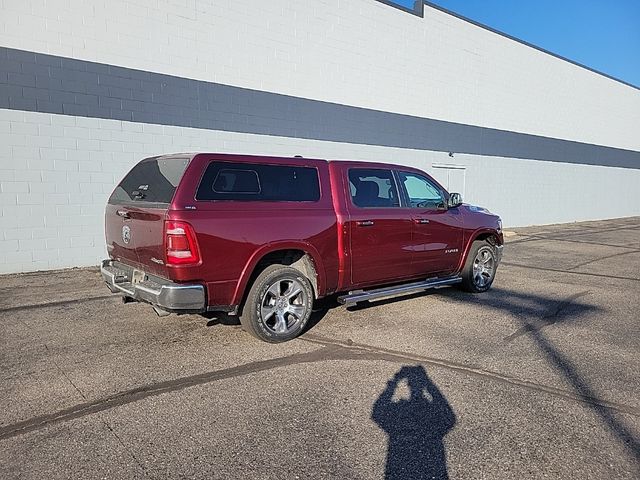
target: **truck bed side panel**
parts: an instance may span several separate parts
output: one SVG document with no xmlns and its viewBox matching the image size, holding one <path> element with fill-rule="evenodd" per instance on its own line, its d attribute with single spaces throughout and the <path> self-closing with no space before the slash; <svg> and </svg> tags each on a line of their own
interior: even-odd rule
<svg viewBox="0 0 640 480">
<path fill-rule="evenodd" d="M 318 169 L 322 197 L 316 202 L 220 201 L 198 201 L 193 196 L 209 163 L 215 160 L 254 163 L 256 158 L 248 156 L 210 155 L 197 155 L 192 161 L 179 187 L 169 214 L 170 219 L 189 222 L 196 232 L 202 259 L 201 265 L 187 268 L 171 268 L 171 278 L 175 281 L 202 281 L 207 285 L 209 306 L 239 304 L 247 287 L 252 268 L 262 255 L 270 251 L 295 248 L 309 252 L 312 256 L 317 270 L 319 295 L 323 296 L 328 292 L 335 291 L 338 280 L 338 263 L 336 225 L 336 216 L 332 206 L 330 182 L 327 162 L 315 160 L 296 160 L 295 165 L 303 163 Z M 289 159 L 261 157 L 260 162 L 286 165 Z M 236 284 L 240 284 L 240 292 L 237 291 Z"/>
</svg>

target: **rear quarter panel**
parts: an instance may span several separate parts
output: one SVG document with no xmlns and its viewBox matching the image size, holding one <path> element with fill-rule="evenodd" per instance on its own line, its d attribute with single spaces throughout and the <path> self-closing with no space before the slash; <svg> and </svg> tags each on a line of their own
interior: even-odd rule
<svg viewBox="0 0 640 480">
<path fill-rule="evenodd" d="M 334 290 L 337 283 L 338 266 L 336 226 L 336 216 L 332 205 L 327 162 L 317 160 L 272 158 L 228 155 L 202 155 L 194 157 L 179 187 L 168 215 L 170 219 L 188 221 L 195 230 L 202 258 L 201 265 L 194 267 L 171 267 L 171 278 L 177 281 L 201 281 L 207 285 L 209 305 L 236 305 L 241 302 L 253 269 L 262 257 L 270 252 L 283 249 L 298 249 L 306 251 L 313 259 L 318 277 L 318 293 L 322 296 L 328 291 Z M 317 168 L 319 173 L 321 197 L 317 202 L 201 201 L 195 200 L 195 193 L 203 174 L 209 163 L 216 160 L 223 161 L 305 165 Z"/>
</svg>

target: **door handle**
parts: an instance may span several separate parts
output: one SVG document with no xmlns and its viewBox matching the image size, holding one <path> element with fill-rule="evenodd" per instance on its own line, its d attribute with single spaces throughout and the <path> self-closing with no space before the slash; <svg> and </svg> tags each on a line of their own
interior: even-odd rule
<svg viewBox="0 0 640 480">
<path fill-rule="evenodd" d="M 374 222 L 370 220 L 366 220 L 364 221 L 358 221 L 356 222 L 358 226 L 364 227 L 373 226 L 374 224 Z"/>
<path fill-rule="evenodd" d="M 421 218 L 416 218 L 418 219 L 414 219 L 414 223 L 419 224 L 428 224 L 431 222 L 427 219 Z"/>
<path fill-rule="evenodd" d="M 128 212 L 124 210 L 117 210 L 116 213 L 119 216 L 123 218 L 128 219 L 130 218 L 129 212 Z"/>
</svg>

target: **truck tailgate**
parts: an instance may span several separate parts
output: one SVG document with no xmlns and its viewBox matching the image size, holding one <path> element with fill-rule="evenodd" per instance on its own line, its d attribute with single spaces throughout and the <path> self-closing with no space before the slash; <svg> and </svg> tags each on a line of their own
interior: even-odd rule
<svg viewBox="0 0 640 480">
<path fill-rule="evenodd" d="M 190 159 L 182 157 L 154 157 L 142 161 L 129 172 L 116 188 L 110 198 L 105 213 L 105 229 L 108 253 L 112 259 L 134 266 L 146 272 L 168 278 L 168 271 L 165 263 L 164 240 L 164 225 L 168 209 L 174 194 Z"/>
</svg>

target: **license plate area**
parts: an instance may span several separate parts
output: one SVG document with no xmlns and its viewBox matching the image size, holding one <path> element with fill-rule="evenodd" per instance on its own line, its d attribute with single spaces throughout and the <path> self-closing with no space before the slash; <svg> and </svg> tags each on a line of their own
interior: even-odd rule
<svg viewBox="0 0 640 480">
<path fill-rule="evenodd" d="M 145 272 L 144 272 L 140 270 L 134 269 L 132 273 L 132 276 L 131 283 L 135 285 L 141 283 L 145 281 L 146 276 Z"/>
</svg>

